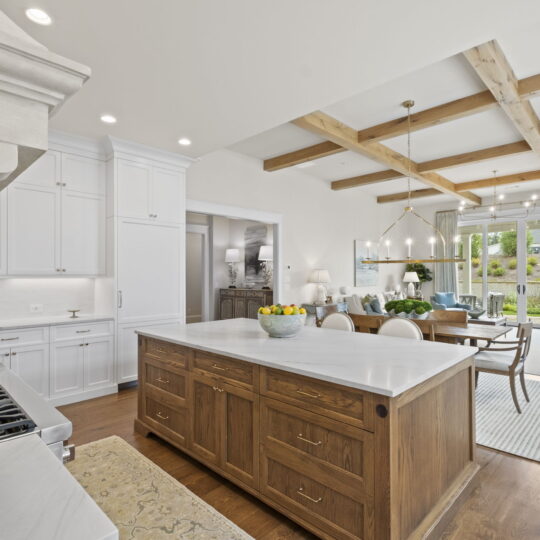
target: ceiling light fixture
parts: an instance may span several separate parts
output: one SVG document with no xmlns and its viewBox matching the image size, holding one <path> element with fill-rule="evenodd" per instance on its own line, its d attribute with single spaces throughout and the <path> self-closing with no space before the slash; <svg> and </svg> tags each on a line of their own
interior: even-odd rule
<svg viewBox="0 0 540 540">
<path fill-rule="evenodd" d="M 116 117 L 112 116 L 114 115 L 107 114 L 103 114 L 100 118 L 101 121 L 107 124 L 115 124 L 117 121 Z"/>
<path fill-rule="evenodd" d="M 187 138 L 183 137 L 178 140 L 178 144 L 179 144 L 183 146 L 188 146 L 192 144 L 191 140 Z"/>
<path fill-rule="evenodd" d="M 407 179 L 408 193 L 408 202 L 402 213 L 383 233 L 379 238 L 378 243 L 379 249 L 383 242 L 386 246 L 386 258 L 383 260 L 371 260 L 368 251 L 368 255 L 361 263 L 368 264 L 398 263 L 463 262 L 466 260 L 459 258 L 457 248 L 457 240 L 455 240 L 454 258 L 449 258 L 446 254 L 446 242 L 444 237 L 438 228 L 416 212 L 411 205 L 411 116 L 411 109 L 414 105 L 413 99 L 402 102 L 402 106 L 407 109 L 407 145 L 408 171 Z M 411 238 L 407 238 L 405 242 L 407 249 L 407 255 L 406 259 L 391 259 L 389 245 L 390 247 L 389 237 L 390 233 L 401 221 L 406 215 L 410 215 L 429 227 L 434 234 L 427 239 L 431 250 L 431 256 L 427 259 L 412 259 L 412 246 L 415 241 Z M 443 256 L 440 258 L 435 258 L 435 245 L 439 238 L 441 243 Z"/>
<path fill-rule="evenodd" d="M 44 11 L 38 8 L 30 8 L 25 11 L 25 13 L 28 19 L 35 23 L 40 25 L 47 26 L 52 24 L 52 18 Z"/>
</svg>

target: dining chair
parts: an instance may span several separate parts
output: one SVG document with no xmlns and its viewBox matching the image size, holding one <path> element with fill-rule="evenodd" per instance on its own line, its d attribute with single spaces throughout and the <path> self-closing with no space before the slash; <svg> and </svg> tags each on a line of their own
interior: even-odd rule
<svg viewBox="0 0 540 540">
<path fill-rule="evenodd" d="M 468 319 L 468 315 L 466 311 L 433 310 L 435 311 L 430 312 L 429 317 L 430 320 L 435 320 L 441 323 L 452 323 L 450 324 L 466 327 Z"/>
<path fill-rule="evenodd" d="M 532 335 L 533 322 L 519 323 L 517 334 L 517 340 L 511 341 L 500 341 L 494 340 L 489 343 L 487 347 L 481 347 L 475 357 L 475 381 L 477 386 L 480 372 L 509 376 L 510 387 L 512 396 L 517 412 L 521 414 L 521 409 L 517 398 L 515 382 L 516 375 L 519 375 L 521 385 L 523 393 L 527 402 L 530 402 L 525 383 L 525 361 L 529 353 Z M 492 345 L 498 345 L 503 347 L 492 347 Z"/>
<path fill-rule="evenodd" d="M 348 314 L 341 312 L 336 312 L 328 315 L 324 318 L 321 324 L 321 328 L 340 330 L 355 332 L 355 326 L 351 318 Z"/>
<path fill-rule="evenodd" d="M 388 319 L 388 317 L 383 315 L 361 315 L 349 313 L 349 315 L 354 324 L 356 331 L 362 333 L 376 333 L 380 327 L 382 323 Z"/>
<path fill-rule="evenodd" d="M 384 322 L 378 330 L 378 335 L 408 338 L 419 340 L 423 340 L 423 335 L 421 329 L 412 320 L 396 317 Z"/>
<path fill-rule="evenodd" d="M 432 341 L 436 341 L 435 336 L 435 331 L 436 321 L 425 319 L 423 320 L 419 319 L 414 321 L 414 322 L 420 329 L 425 339 Z"/>
</svg>

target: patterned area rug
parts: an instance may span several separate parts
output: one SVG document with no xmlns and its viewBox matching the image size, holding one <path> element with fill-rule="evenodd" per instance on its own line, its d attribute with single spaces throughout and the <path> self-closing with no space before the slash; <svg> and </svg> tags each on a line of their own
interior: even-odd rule
<svg viewBox="0 0 540 540">
<path fill-rule="evenodd" d="M 202 500 L 119 437 L 113 436 L 101 440 L 77 447 L 76 459 L 68 464 L 68 469 L 118 528 L 120 532 L 120 539 L 155 540 L 185 539 L 190 540 L 253 540 L 251 537 Z"/>
<path fill-rule="evenodd" d="M 476 391 L 476 427 L 477 443 L 489 447 L 520 456 L 535 460 L 540 462 L 540 382 L 528 379 L 525 381 L 531 402 L 527 403 L 523 395 L 519 381 L 516 381 L 518 399 L 523 414 L 518 414 L 512 400 L 508 377 L 484 373 L 480 373 L 478 387 Z"/>
</svg>

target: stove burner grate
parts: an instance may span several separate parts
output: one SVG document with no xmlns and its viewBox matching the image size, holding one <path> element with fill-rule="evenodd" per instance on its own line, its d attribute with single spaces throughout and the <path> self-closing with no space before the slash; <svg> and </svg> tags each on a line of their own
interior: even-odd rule
<svg viewBox="0 0 540 540">
<path fill-rule="evenodd" d="M 30 433 L 36 431 L 37 426 L 21 407 L 15 401 L 4 388 L 0 385 L 0 441 L 14 437 Z"/>
</svg>

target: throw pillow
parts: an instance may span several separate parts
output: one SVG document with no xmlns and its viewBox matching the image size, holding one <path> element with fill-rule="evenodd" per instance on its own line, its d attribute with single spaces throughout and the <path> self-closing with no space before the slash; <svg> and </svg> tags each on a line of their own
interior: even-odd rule
<svg viewBox="0 0 540 540">
<path fill-rule="evenodd" d="M 437 292 L 435 294 L 435 301 L 438 305 L 439 304 L 447 306 L 447 293 Z"/>
<path fill-rule="evenodd" d="M 447 293 L 446 294 L 446 304 L 448 307 L 452 307 L 456 305 L 457 302 L 455 293 L 453 292 L 449 292 Z"/>
<path fill-rule="evenodd" d="M 372 308 L 370 304 L 371 303 L 365 303 L 364 306 L 363 306 L 367 315 L 374 315 L 375 313 Z"/>
<path fill-rule="evenodd" d="M 378 314 L 380 315 L 384 314 L 382 307 L 380 303 L 379 298 L 374 298 L 370 303 L 371 309 L 373 310 L 374 314 Z"/>
</svg>

